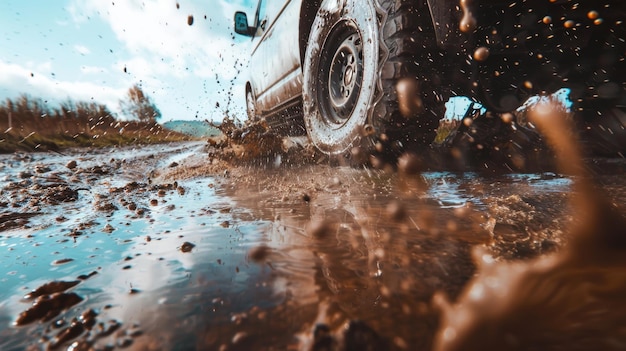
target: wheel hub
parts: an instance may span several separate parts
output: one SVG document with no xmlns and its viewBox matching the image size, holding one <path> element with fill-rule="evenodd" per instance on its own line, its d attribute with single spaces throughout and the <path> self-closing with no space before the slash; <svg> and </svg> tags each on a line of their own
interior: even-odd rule
<svg viewBox="0 0 626 351">
<path fill-rule="evenodd" d="M 362 55 L 363 47 L 361 38 L 356 28 L 348 24 L 344 24 L 336 27 L 332 36 L 336 44 L 327 48 L 328 57 L 332 58 L 327 62 L 326 67 L 323 71 L 327 72 L 321 74 L 321 78 L 327 80 L 327 87 L 322 92 L 321 98 L 327 101 L 327 117 L 329 122 L 338 123 L 342 123 L 349 118 L 354 108 L 360 92 L 362 77 L 363 64 Z"/>
</svg>

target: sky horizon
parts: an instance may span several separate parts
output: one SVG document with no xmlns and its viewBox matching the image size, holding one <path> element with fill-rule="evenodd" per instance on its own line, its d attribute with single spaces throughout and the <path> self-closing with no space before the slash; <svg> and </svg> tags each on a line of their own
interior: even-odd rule
<svg viewBox="0 0 626 351">
<path fill-rule="evenodd" d="M 238 118 L 245 119 L 245 99 L 243 88 L 251 45 L 250 39 L 233 33 L 233 16 L 236 10 L 244 10 L 252 17 L 258 0 L 142 0 L 66 0 L 55 2 L 40 0 L 5 0 L 0 5 L 1 38 L 0 63 L 0 101 L 16 98 L 23 94 L 46 101 L 53 109 L 66 100 L 95 102 L 104 104 L 121 119 L 131 118 L 120 113 L 119 102 L 133 85 L 138 84 L 155 103 L 163 115 L 161 122 L 172 120 L 202 120 L 221 121 L 227 111 Z M 190 26 L 189 16 L 194 19 Z"/>
</svg>

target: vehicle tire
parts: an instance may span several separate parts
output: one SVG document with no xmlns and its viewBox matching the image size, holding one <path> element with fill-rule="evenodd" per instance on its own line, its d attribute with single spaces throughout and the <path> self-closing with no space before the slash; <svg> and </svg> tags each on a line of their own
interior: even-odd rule
<svg viewBox="0 0 626 351">
<path fill-rule="evenodd" d="M 432 141 L 439 116 L 423 109 L 424 95 L 427 72 L 432 72 L 419 60 L 436 45 L 433 34 L 425 35 L 425 31 L 432 28 L 432 24 L 425 29 L 420 24 L 430 21 L 427 7 L 411 1 L 377 0 L 347 0 L 339 4 L 336 0 L 324 0 L 313 23 L 304 59 L 303 105 L 305 126 L 310 139 L 319 150 L 330 155 L 341 154 L 352 147 L 359 146 L 371 150 L 379 142 L 397 141 L 399 145 L 427 145 Z"/>
<path fill-rule="evenodd" d="M 255 100 L 251 90 L 247 89 L 246 92 L 246 108 L 247 116 L 249 121 L 253 122 L 257 120 L 256 111 Z"/>
</svg>

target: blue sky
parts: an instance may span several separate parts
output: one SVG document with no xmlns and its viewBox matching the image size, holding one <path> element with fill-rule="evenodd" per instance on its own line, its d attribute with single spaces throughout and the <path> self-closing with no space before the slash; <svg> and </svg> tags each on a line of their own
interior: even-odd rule
<svg viewBox="0 0 626 351">
<path fill-rule="evenodd" d="M 42 98 L 55 107 L 57 103 L 68 98 L 78 101 L 94 101 L 106 104 L 112 111 L 119 112 L 118 102 L 133 84 L 140 84 L 162 112 L 164 121 L 178 119 L 222 120 L 227 107 L 241 119 L 245 116 L 243 85 L 245 81 L 247 60 L 251 47 L 251 39 L 231 34 L 234 11 L 245 10 L 252 18 L 257 0 L 66 0 L 60 1 L 38 0 L 2 0 L 0 6 L 0 99 L 13 98 L 23 93 Z M 187 25 L 190 14 L 195 19 L 192 26 Z M 232 92 L 233 99 L 229 106 L 228 97 Z"/>
</svg>

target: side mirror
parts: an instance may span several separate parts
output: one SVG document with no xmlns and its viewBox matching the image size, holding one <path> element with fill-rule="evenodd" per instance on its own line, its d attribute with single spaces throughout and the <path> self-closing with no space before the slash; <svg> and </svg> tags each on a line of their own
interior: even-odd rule
<svg viewBox="0 0 626 351">
<path fill-rule="evenodd" d="M 247 13 L 239 11 L 235 13 L 234 20 L 234 27 L 236 33 L 241 35 L 248 36 L 254 36 L 256 29 L 255 27 L 250 27 L 248 24 Z"/>
</svg>

